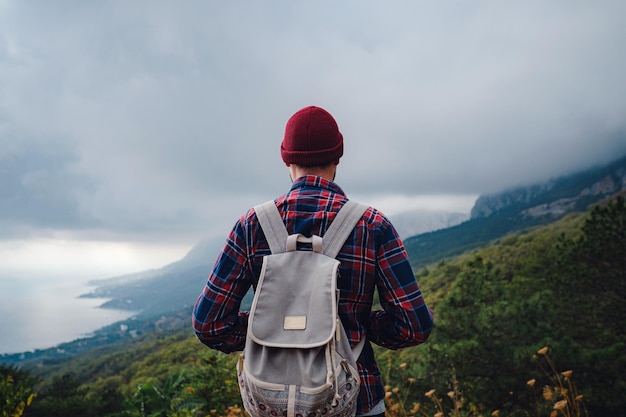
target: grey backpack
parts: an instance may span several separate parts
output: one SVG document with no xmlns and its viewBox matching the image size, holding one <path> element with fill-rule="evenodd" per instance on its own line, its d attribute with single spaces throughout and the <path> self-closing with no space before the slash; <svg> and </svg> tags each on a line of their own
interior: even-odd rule
<svg viewBox="0 0 626 417">
<path fill-rule="evenodd" d="M 338 314 L 338 296 L 337 281 L 339 262 L 336 257 L 348 237 L 368 206 L 349 201 L 344 205 L 328 228 L 323 238 L 315 235 L 307 238 L 300 234 L 289 235 L 274 202 L 270 201 L 254 208 L 272 253 L 265 256 L 249 317 L 246 344 L 237 366 L 238 381 L 245 410 L 253 417 L 318 417 L 355 416 L 360 383 L 356 362 L 362 345 L 352 351 Z M 298 250 L 298 242 L 310 243 L 313 250 Z"/>
</svg>

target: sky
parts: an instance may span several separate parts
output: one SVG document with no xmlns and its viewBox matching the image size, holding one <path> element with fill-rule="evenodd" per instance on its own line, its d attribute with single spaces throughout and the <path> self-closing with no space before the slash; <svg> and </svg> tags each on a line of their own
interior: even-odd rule
<svg viewBox="0 0 626 417">
<path fill-rule="evenodd" d="M 469 213 L 477 196 L 540 182 L 612 161 L 626 153 L 626 33 L 624 1 L 396 1 L 234 2 L 202 1 L 34 1 L 0 0 L 0 272 L 64 271 L 100 277 L 158 267 L 181 258 L 199 239 L 226 234 L 245 209 L 288 191 L 290 179 L 278 152 L 286 121 L 297 110 L 310 104 L 323 107 L 333 114 L 343 134 L 345 150 L 336 179 L 348 196 L 376 206 L 389 216 L 414 208 Z"/>
</svg>

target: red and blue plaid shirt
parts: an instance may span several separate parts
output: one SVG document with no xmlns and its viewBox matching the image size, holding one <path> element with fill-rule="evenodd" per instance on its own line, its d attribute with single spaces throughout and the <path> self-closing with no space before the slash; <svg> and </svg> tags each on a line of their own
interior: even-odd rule
<svg viewBox="0 0 626 417">
<path fill-rule="evenodd" d="M 433 324 L 433 314 L 424 301 L 399 236 L 387 218 L 374 208 L 368 208 L 336 258 L 341 262 L 338 284 L 340 290 L 339 315 L 353 347 L 362 339 L 390 349 L 404 348 L 422 343 L 429 337 Z M 254 210 L 250 209 L 235 225 L 217 259 L 207 284 L 195 305 L 193 316 L 193 326 L 200 341 L 210 347 L 227 353 L 244 350 L 249 312 L 239 311 L 241 301 L 258 277 L 261 269 L 263 257 L 271 252 Z M 333 182 L 317 176 L 306 176 L 296 180 L 288 193 L 275 200 L 289 233 L 300 233 L 306 236 L 316 235 L 323 236 L 325 231 L 347 199 L 341 188 Z M 366 343 L 358 362 L 362 386 L 359 401 L 358 414 L 365 413 L 385 398 L 384 385 L 370 344 Z M 371 310 L 376 289 L 382 310 Z"/>
</svg>

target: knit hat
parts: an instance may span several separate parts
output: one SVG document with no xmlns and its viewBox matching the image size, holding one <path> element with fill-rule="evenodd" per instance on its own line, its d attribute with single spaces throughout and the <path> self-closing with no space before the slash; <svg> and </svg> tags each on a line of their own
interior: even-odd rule
<svg viewBox="0 0 626 417">
<path fill-rule="evenodd" d="M 343 137 L 339 130 L 336 122 L 332 115 L 322 108 L 312 106 L 308 106 L 296 112 L 288 121 L 286 125 L 284 138 L 281 145 L 281 155 L 284 163 L 306 166 L 323 166 L 343 156 Z"/>
</svg>

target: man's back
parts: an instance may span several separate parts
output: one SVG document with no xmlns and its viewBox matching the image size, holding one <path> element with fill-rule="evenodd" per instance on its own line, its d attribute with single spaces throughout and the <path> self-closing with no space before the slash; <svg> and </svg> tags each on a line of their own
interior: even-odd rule
<svg viewBox="0 0 626 417">
<path fill-rule="evenodd" d="M 338 284 L 340 290 L 339 314 L 352 347 L 363 338 L 387 348 L 396 349 L 415 345 L 425 341 L 432 327 L 432 315 L 424 302 L 398 236 L 389 221 L 375 209 L 369 208 L 336 258 L 341 262 Z M 214 301 L 213 309 L 206 314 L 196 314 L 196 328 L 202 341 L 209 346 L 227 352 L 242 350 L 245 343 L 245 328 L 232 327 L 229 332 L 222 313 L 228 304 L 219 303 L 225 289 L 230 295 L 237 294 L 239 301 L 259 275 L 263 257 L 271 252 L 254 211 L 250 210 L 237 223 L 218 261 L 210 282 L 230 282 L 225 286 L 220 286 L 220 291 L 205 291 L 205 297 Z M 296 180 L 289 192 L 275 200 L 289 234 L 300 233 L 306 236 L 316 234 L 322 236 L 348 198 L 336 184 L 321 177 L 306 176 Z M 362 408 L 368 410 L 384 397 L 384 387 L 370 344 L 366 343 L 358 362 L 360 374 L 367 386 L 362 392 L 360 400 Z M 372 311 L 372 303 L 377 289 L 382 310 Z M 228 313 L 229 320 L 239 315 L 233 310 Z M 203 309 L 201 302 L 196 308 L 197 313 Z"/>
</svg>

